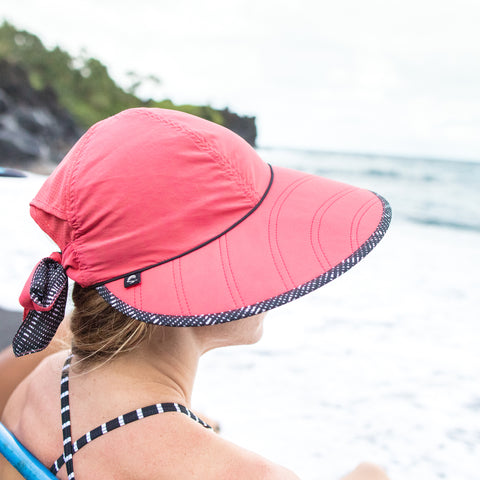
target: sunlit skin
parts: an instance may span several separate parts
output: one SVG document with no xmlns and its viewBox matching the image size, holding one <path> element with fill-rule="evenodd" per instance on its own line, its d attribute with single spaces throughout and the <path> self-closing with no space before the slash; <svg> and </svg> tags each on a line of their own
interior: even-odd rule
<svg viewBox="0 0 480 480">
<path fill-rule="evenodd" d="M 123 412 L 156 403 L 177 402 L 191 408 L 191 395 L 199 358 L 207 351 L 223 346 L 255 343 L 261 338 L 264 314 L 210 327 L 167 328 L 159 327 L 150 338 L 135 349 L 83 372 L 74 357 L 70 379 L 70 395 L 72 434 L 76 437 Z M 97 439 L 97 449 L 85 447 L 75 455 L 75 472 L 78 479 L 91 478 L 92 472 L 96 472 L 96 478 L 146 478 L 153 479 L 182 478 L 201 479 L 236 478 L 267 479 L 294 479 L 299 478 L 288 470 L 229 442 L 180 413 L 151 416 Z M 45 358 L 37 368 L 34 375 L 28 376 L 11 395 L 3 414 L 2 422 L 46 465 L 52 464 L 62 451 L 62 435 L 58 423 L 59 410 L 50 406 L 59 404 L 58 392 L 61 369 L 66 355 L 63 351 Z M 66 471 L 64 467 L 57 476 L 66 480 Z M 162 450 L 162 454 L 152 451 L 153 444 Z M 100 448 L 102 455 L 91 454 Z M 114 449 L 108 447 L 112 441 L 116 443 Z M 135 444 L 135 455 L 131 454 Z"/>
<path fill-rule="evenodd" d="M 150 340 L 139 348 L 118 357 L 107 368 L 121 371 L 123 375 L 131 377 L 133 382 L 138 382 L 140 371 L 142 377 L 157 385 L 163 396 L 173 401 L 190 407 L 194 381 L 199 359 L 205 353 L 213 349 L 228 346 L 254 344 L 261 339 L 263 332 L 263 320 L 266 314 L 262 314 L 234 321 L 216 325 L 201 327 L 160 327 Z"/>
<path fill-rule="evenodd" d="M 110 419 L 139 407 L 162 402 L 176 402 L 191 408 L 192 391 L 199 359 L 206 351 L 225 346 L 252 344 L 261 340 L 265 313 L 251 317 L 209 327 L 158 327 L 150 338 L 132 351 L 118 356 L 109 362 L 84 369 L 73 357 L 70 386 L 70 400 L 73 437 L 77 438 L 85 432 Z M 295 480 L 299 478 L 294 473 L 226 440 L 180 413 L 151 416 L 96 439 L 96 447 L 87 446 L 75 455 L 75 471 L 77 479 L 93 478 L 158 479 L 185 478 L 202 480 L 209 479 Z M 2 422 L 48 467 L 62 452 L 62 435 L 59 422 L 58 404 L 60 372 L 67 353 L 61 351 L 45 358 L 36 369 L 35 374 L 27 377 L 12 394 L 4 411 Z M 368 464 L 362 464 L 344 480 L 386 480 L 386 476 L 379 468 Z M 0 461 L 0 478 L 7 480 L 20 478 Z M 57 477 L 66 480 L 66 469 L 62 468 Z M 24 367 L 17 380 L 26 373 Z M 0 362 L 0 370 L 7 365 Z M 246 396 L 246 402 L 255 400 Z"/>
</svg>

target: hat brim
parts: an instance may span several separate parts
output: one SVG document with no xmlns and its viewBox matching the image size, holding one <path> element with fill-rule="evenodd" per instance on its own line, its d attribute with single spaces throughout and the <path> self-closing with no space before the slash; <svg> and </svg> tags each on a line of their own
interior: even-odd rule
<svg viewBox="0 0 480 480">
<path fill-rule="evenodd" d="M 280 167 L 273 167 L 273 182 L 264 200 L 252 214 L 225 234 L 199 249 L 171 261 L 141 272 L 141 281 L 136 285 L 126 289 L 123 278 L 95 287 L 100 295 L 113 307 L 130 317 L 141 321 L 168 326 L 201 326 L 227 322 L 264 312 L 289 302 L 315 290 L 344 273 L 366 256 L 383 237 L 391 221 L 391 208 L 383 198 L 372 192 L 328 179 Z"/>
</svg>

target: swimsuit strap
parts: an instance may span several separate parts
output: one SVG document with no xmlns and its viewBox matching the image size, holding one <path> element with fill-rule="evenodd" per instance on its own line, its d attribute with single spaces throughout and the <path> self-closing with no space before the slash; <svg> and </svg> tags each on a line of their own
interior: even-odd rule
<svg viewBox="0 0 480 480">
<path fill-rule="evenodd" d="M 55 476 L 62 466 L 66 464 L 68 479 L 73 480 L 75 477 L 73 471 L 73 462 L 72 458 L 75 453 L 89 443 L 99 437 L 115 429 L 146 417 L 162 413 L 175 412 L 183 413 L 207 429 L 212 429 L 212 427 L 198 417 L 186 407 L 177 403 L 163 403 L 155 404 L 140 408 L 119 416 L 93 429 L 72 443 L 71 438 L 70 419 L 68 389 L 68 372 L 72 355 L 66 360 L 62 376 L 62 428 L 64 439 L 64 453 L 55 461 L 50 470 Z"/>
<path fill-rule="evenodd" d="M 62 424 L 63 444 L 64 450 L 61 457 L 66 466 L 68 476 L 68 480 L 74 480 L 75 478 L 73 467 L 73 453 L 71 433 L 70 411 L 69 400 L 69 368 L 73 355 L 69 355 L 66 360 L 62 370 L 61 385 L 61 393 L 60 397 L 61 403 L 61 414 Z"/>
</svg>

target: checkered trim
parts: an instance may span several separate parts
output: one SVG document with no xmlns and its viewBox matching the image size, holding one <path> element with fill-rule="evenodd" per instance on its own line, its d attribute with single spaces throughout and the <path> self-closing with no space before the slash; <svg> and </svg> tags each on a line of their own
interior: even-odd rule
<svg viewBox="0 0 480 480">
<path fill-rule="evenodd" d="M 62 265 L 56 261 L 47 257 L 42 260 L 36 267 L 31 280 L 29 292 L 34 308 L 42 309 L 42 311 L 32 309 L 28 311 L 12 342 L 15 355 L 22 356 L 43 350 L 51 341 L 64 317 L 67 298 L 68 284 L 68 278 Z"/>
<path fill-rule="evenodd" d="M 138 420 L 154 415 L 162 413 L 175 412 L 183 413 L 199 424 L 208 429 L 213 429 L 186 407 L 177 403 L 160 403 L 137 409 L 113 419 L 103 424 L 88 432 L 77 440 L 72 443 L 71 438 L 71 430 L 68 387 L 68 373 L 71 360 L 71 355 L 66 360 L 62 374 L 61 391 L 62 423 L 62 429 L 64 441 L 64 453 L 55 461 L 50 470 L 55 476 L 64 464 L 66 464 L 68 479 L 73 480 L 75 477 L 73 471 L 73 455 L 83 447 L 97 438 L 113 430 Z"/>
<path fill-rule="evenodd" d="M 223 323 L 251 316 L 270 310 L 299 298 L 323 286 L 346 272 L 366 256 L 381 240 L 388 229 L 391 219 L 391 208 L 387 201 L 379 195 L 375 194 L 381 200 L 383 207 L 382 217 L 377 228 L 363 245 L 350 256 L 325 273 L 287 292 L 260 302 L 234 310 L 217 313 L 185 316 L 160 314 L 143 311 L 127 304 L 113 294 L 103 285 L 95 287 L 106 302 L 125 315 L 143 322 L 167 326 L 181 327 L 192 326 L 203 326 Z"/>
</svg>

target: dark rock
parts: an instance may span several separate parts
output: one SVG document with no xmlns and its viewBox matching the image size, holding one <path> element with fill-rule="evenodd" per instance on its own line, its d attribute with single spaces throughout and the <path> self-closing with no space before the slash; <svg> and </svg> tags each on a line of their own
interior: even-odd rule
<svg viewBox="0 0 480 480">
<path fill-rule="evenodd" d="M 19 109 L 17 117 L 17 121 L 19 125 L 30 133 L 36 135 L 45 132 L 49 122 L 47 116 L 43 112 L 35 111 L 24 109 Z"/>
<path fill-rule="evenodd" d="M 40 146 L 34 137 L 26 133 L 3 128 L 0 132 L 0 162 L 4 165 L 17 165 L 22 163 L 34 161 L 41 156 L 41 151 Z"/>
<path fill-rule="evenodd" d="M 5 93 L 1 90 L 0 91 L 0 114 L 5 113 L 9 108 L 9 100 Z"/>
<path fill-rule="evenodd" d="M 72 117 L 59 103 L 55 92 L 49 87 L 42 90 L 36 90 L 31 86 L 27 73 L 21 66 L 0 59 L 0 165 L 49 173 L 82 134 Z"/>
<path fill-rule="evenodd" d="M 256 118 L 247 116 L 240 116 L 232 112 L 227 108 L 221 112 L 225 121 L 223 125 L 236 133 L 246 140 L 248 143 L 254 147 L 256 146 L 257 129 L 256 128 Z"/>
<path fill-rule="evenodd" d="M 47 87 L 42 90 L 37 90 L 32 87 L 26 70 L 19 65 L 0 59 L 0 166 L 35 171 L 39 173 L 49 173 L 64 156 L 81 135 L 83 131 L 78 127 L 70 113 L 60 105 L 56 93 L 51 87 Z M 232 130 L 254 146 L 257 134 L 255 121 L 255 117 L 238 116 L 227 108 L 221 111 L 223 118 L 223 125 Z"/>
</svg>

